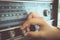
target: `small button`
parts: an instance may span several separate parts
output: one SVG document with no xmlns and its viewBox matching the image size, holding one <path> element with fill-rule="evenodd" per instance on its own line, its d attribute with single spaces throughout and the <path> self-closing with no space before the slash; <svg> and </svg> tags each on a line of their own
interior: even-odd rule
<svg viewBox="0 0 60 40">
<path fill-rule="evenodd" d="M 8 8 L 11 9 L 11 7 Z"/>
<path fill-rule="evenodd" d="M 14 15 L 17 16 L 17 14 Z"/>
<path fill-rule="evenodd" d="M 17 6 L 16 8 L 18 8 Z"/>
<path fill-rule="evenodd" d="M 1 15 L 3 17 L 6 15 L 3 15 L 5 14 Z"/>
<path fill-rule="evenodd" d="M 23 15 L 23 14 L 24 13 L 20 14 Z"/>
<path fill-rule="evenodd" d="M 21 15 L 20 13 L 19 15 Z"/>
<path fill-rule="evenodd" d="M 9 16 L 14 16 L 11 14 L 9 14 Z"/>
<path fill-rule="evenodd" d="M 21 15 L 17 13 L 17 16 Z"/>
<path fill-rule="evenodd" d="M 6 16 L 9 16 L 7 13 Z"/>
</svg>

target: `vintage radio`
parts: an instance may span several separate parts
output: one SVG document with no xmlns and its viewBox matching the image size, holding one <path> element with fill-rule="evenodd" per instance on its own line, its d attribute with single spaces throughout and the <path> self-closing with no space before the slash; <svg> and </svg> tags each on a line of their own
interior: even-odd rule
<svg viewBox="0 0 60 40">
<path fill-rule="evenodd" d="M 51 10 L 52 8 L 51 7 L 51 3 L 53 2 L 46 3 L 42 2 L 38 2 L 34 1 L 35 2 L 29 1 L 31 2 L 25 1 L 26 2 L 22 1 L 0 1 L 0 40 L 33 40 L 33 39 L 26 37 L 25 37 L 23 33 L 25 32 L 25 30 L 21 31 L 23 30 L 20 30 L 20 25 L 22 25 L 25 21 L 26 20 L 29 13 L 29 12 L 34 11 L 34 12 L 38 12 L 37 15 L 39 12 L 39 15 L 43 16 L 49 19 L 50 21 L 50 16 L 48 16 L 48 14 Z M 30 25 L 33 27 L 31 28 L 30 26 L 31 31 L 39 31 L 37 29 L 40 27 L 36 28 L 35 29 L 34 25 Z M 35 38 L 34 40 L 36 40 Z M 44 6 L 45 6 L 45 7 L 44 8 Z M 50 11 L 49 12 L 49 10 L 50 10 Z M 50 12 L 50 14 L 51 14 L 51 13 Z M 37 26 L 37 25 L 36 24 L 36 26 Z"/>
</svg>

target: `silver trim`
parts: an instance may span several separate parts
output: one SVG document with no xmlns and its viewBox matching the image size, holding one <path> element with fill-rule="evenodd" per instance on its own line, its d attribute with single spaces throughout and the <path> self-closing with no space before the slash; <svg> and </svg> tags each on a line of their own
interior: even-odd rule
<svg viewBox="0 0 60 40">
<path fill-rule="evenodd" d="M 6 2 L 27 2 L 38 3 L 52 3 L 54 1 L 16 1 L 8 0 L 10 1 L 6 0 Z M 1 1 L 2 1 L 3 0 L 1 0 Z"/>
<path fill-rule="evenodd" d="M 9 28 L 0 30 L 0 32 L 11 30 L 13 30 L 19 28 L 20 28 L 20 26 L 16 26 L 16 27 Z"/>
</svg>

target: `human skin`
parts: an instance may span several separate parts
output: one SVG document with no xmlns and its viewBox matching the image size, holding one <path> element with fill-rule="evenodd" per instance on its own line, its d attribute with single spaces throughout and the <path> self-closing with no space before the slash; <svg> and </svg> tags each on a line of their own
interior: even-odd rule
<svg viewBox="0 0 60 40">
<path fill-rule="evenodd" d="M 34 38 L 42 38 L 48 40 L 53 40 L 51 39 L 55 40 L 59 40 L 60 38 L 60 30 L 55 27 L 48 24 L 46 20 L 42 17 L 41 17 L 33 12 L 31 12 L 27 19 L 24 23 L 20 29 L 24 30 L 25 29 L 28 31 L 25 33 L 25 37 L 26 36 Z M 32 31 L 30 31 L 29 27 L 31 26 L 29 25 L 39 25 L 40 27 L 39 31 L 38 32 Z"/>
</svg>

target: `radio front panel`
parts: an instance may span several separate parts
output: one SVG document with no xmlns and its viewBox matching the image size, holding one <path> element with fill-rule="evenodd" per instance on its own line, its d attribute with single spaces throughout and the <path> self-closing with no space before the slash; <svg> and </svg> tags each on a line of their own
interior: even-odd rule
<svg viewBox="0 0 60 40">
<path fill-rule="evenodd" d="M 26 21 L 27 13 L 24 7 L 23 2 L 9 2 L 3 1 L 5 2 L 0 2 L 0 28 L 13 26 L 22 24 L 25 19 Z"/>
<path fill-rule="evenodd" d="M 27 1 L 29 2 L 20 1 L 16 2 L 18 1 L 0 1 L 0 40 L 35 40 L 37 39 L 26 38 L 23 33 L 25 32 L 25 30 L 21 31 L 23 30 L 20 30 L 21 25 L 24 23 L 27 18 L 28 14 L 31 12 L 36 12 L 36 14 L 40 16 L 45 18 L 47 21 L 51 19 L 51 14 L 50 16 L 52 9 L 51 5 L 52 7 L 51 2 L 47 3 L 49 2 L 31 2 Z M 32 28 L 30 26 L 31 31 L 38 31 L 39 26 L 35 25 L 37 26 L 32 25 L 31 24 Z M 35 28 L 36 26 L 36 30 Z M 49 15 L 48 16 L 48 14 L 49 14 Z M 50 23 L 50 22 L 49 21 L 49 23 Z"/>
</svg>

